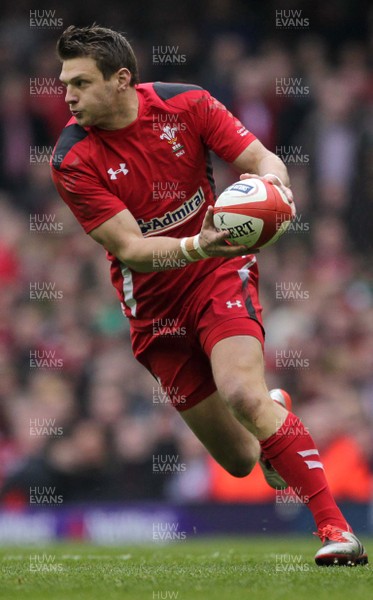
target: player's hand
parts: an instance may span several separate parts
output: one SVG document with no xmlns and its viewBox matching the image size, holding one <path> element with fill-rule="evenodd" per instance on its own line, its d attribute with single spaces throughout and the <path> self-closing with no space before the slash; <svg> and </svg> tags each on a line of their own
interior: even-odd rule
<svg viewBox="0 0 373 600">
<path fill-rule="evenodd" d="M 260 250 L 252 250 L 243 245 L 230 245 L 226 242 L 229 235 L 229 231 L 217 231 L 214 225 L 213 218 L 213 206 L 208 206 L 204 219 L 200 233 L 199 242 L 202 249 L 211 257 L 233 257 L 256 253 Z"/>
<path fill-rule="evenodd" d="M 294 218 L 296 214 L 296 209 L 293 196 L 292 190 L 288 187 L 283 184 L 280 178 L 273 174 L 269 174 L 264 176 L 265 177 L 254 174 L 245 173 L 240 176 L 240 180 L 243 180 L 251 178 L 264 179 L 274 184 L 278 187 L 283 191 L 287 198 L 292 211 L 292 217 Z"/>
</svg>

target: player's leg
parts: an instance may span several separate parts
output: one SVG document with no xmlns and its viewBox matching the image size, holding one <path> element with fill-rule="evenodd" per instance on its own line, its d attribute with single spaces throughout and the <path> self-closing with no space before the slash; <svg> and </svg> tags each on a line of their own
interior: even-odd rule
<svg viewBox="0 0 373 600">
<path fill-rule="evenodd" d="M 264 371 L 264 362 L 261 344 L 255 337 L 245 335 L 224 338 L 215 344 L 211 352 L 211 364 L 215 382 L 219 392 L 235 416 L 248 430 L 252 432 L 259 441 L 266 439 L 280 427 L 287 417 L 288 411 L 282 406 L 274 402 L 270 396 L 265 382 Z"/>
<path fill-rule="evenodd" d="M 221 340 L 214 345 L 211 354 L 211 364 L 215 382 L 219 392 L 237 419 L 260 441 L 266 439 L 280 427 L 287 417 L 288 412 L 284 407 L 273 401 L 269 394 L 264 377 L 264 364 L 262 348 L 260 342 L 253 336 L 233 336 Z"/>
<path fill-rule="evenodd" d="M 289 485 L 309 507 L 315 519 L 320 537 L 325 543 L 324 547 L 316 554 L 317 564 L 365 564 L 367 560 L 365 552 L 338 508 L 329 489 L 317 448 L 307 429 L 295 415 L 287 411 L 271 399 L 264 380 L 264 364 L 261 344 L 255 337 L 242 335 L 222 339 L 215 344 L 211 351 L 211 365 L 218 391 L 240 423 L 256 436 L 260 443 L 264 455 Z"/>
<path fill-rule="evenodd" d="M 242 477 L 248 475 L 256 463 L 260 454 L 259 442 L 234 416 L 226 404 L 217 394 L 209 360 L 194 336 L 186 336 L 182 340 L 171 336 L 153 336 L 151 332 L 132 332 L 133 349 L 136 358 L 158 379 L 161 397 L 167 395 L 170 401 L 214 458 L 233 476 Z M 179 316 L 179 323 L 184 325 L 185 321 Z M 185 332 L 190 331 L 185 323 Z"/>
<path fill-rule="evenodd" d="M 255 445 L 256 450 L 255 454 L 258 459 L 259 445 L 256 439 L 260 439 L 251 422 L 245 422 L 238 428 L 239 416 L 232 411 L 230 405 L 223 401 L 217 393 L 210 398 L 205 400 L 199 404 L 194 409 L 181 413 L 187 423 L 211 454 L 228 472 L 232 474 L 231 468 L 227 468 L 227 464 L 234 460 L 232 453 L 232 444 L 238 443 L 242 449 L 241 437 L 246 430 L 245 441 L 245 453 Z M 271 427 L 277 426 L 285 419 L 287 412 L 281 405 L 283 398 L 269 396 L 264 381 L 264 373 L 262 373 L 262 387 L 265 399 L 269 397 L 269 404 L 273 404 L 273 400 L 276 400 L 277 407 L 269 406 L 270 412 L 268 413 L 269 419 L 273 414 L 275 421 Z M 279 489 L 286 489 L 288 485 L 267 460 L 263 456 L 260 465 L 268 484 L 272 487 Z M 248 440 L 247 433 L 251 433 L 250 448 L 248 446 Z M 219 442 L 229 436 L 224 444 Z M 254 344 L 258 343 L 255 338 L 251 338 Z"/>
<path fill-rule="evenodd" d="M 183 419 L 216 461 L 227 471 L 232 475 L 238 477 L 243 477 L 249 474 L 258 460 L 260 453 L 260 446 L 257 439 L 235 418 L 225 401 L 216 392 L 211 395 L 191 408 L 180 413 Z"/>
</svg>

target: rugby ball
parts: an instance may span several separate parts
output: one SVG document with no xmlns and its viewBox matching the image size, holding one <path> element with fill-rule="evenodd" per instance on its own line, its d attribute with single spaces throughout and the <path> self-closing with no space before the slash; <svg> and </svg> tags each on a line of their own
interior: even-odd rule
<svg viewBox="0 0 373 600">
<path fill-rule="evenodd" d="M 280 188 L 269 181 L 257 178 L 251 178 L 246 180 L 239 181 L 231 185 L 220 194 L 215 204 L 213 217 L 215 228 L 219 231 L 228 230 L 230 234 L 228 239 L 232 244 L 243 245 L 249 248 L 256 249 L 274 244 L 288 228 L 292 219 L 292 210 L 286 195 Z"/>
</svg>

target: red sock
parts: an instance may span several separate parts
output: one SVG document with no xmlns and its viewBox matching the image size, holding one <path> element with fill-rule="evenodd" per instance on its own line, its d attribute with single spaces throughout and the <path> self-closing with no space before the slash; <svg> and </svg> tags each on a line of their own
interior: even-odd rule
<svg viewBox="0 0 373 600">
<path fill-rule="evenodd" d="M 270 460 L 272 465 L 295 492 L 311 510 L 318 529 L 328 524 L 336 526 L 347 531 L 352 531 L 335 502 L 328 485 L 316 446 L 311 436 L 298 417 L 289 412 L 283 426 L 266 440 L 260 442 L 261 447 L 265 458 Z"/>
</svg>

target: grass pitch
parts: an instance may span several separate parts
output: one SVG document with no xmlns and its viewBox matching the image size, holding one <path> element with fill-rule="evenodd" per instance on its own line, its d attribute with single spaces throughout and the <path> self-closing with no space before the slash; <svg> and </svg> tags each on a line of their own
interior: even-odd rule
<svg viewBox="0 0 373 600">
<path fill-rule="evenodd" d="M 1 550 L 0 598 L 7 600 L 243 600 L 343 600 L 350 597 L 365 600 L 373 597 L 373 570 L 371 566 L 351 568 L 319 568 L 313 563 L 313 556 L 318 546 L 316 538 L 218 538 L 175 542 L 165 545 L 118 547 L 99 547 L 86 544 L 64 544 L 42 547 L 6 547 Z M 373 557 L 373 540 L 363 540 L 369 553 Z"/>
</svg>

